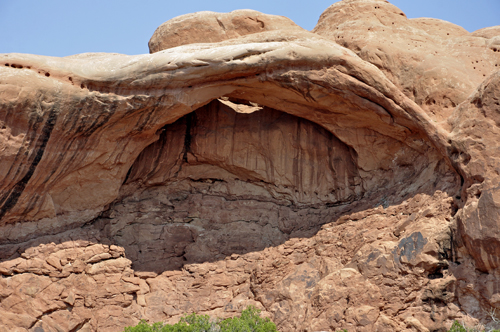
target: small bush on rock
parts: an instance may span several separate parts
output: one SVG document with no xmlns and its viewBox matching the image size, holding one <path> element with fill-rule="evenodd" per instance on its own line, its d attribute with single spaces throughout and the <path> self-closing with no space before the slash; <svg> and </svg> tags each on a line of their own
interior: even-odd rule
<svg viewBox="0 0 500 332">
<path fill-rule="evenodd" d="M 265 319 L 260 317 L 260 310 L 254 307 L 250 306 L 242 312 L 240 317 L 229 318 L 220 322 L 219 324 L 221 332 L 272 332 L 277 331 L 276 325 L 267 318 Z"/>
<path fill-rule="evenodd" d="M 449 331 L 447 332 L 500 332 L 500 330 L 494 329 L 482 329 L 475 327 L 469 328 L 455 320 Z"/>
<path fill-rule="evenodd" d="M 242 312 L 240 317 L 229 318 L 224 320 L 211 320 L 208 315 L 201 315 L 193 314 L 182 317 L 178 323 L 172 325 L 168 324 L 164 324 L 160 322 L 149 325 L 145 320 L 141 320 L 138 325 L 131 327 L 126 327 L 124 332 L 277 332 L 276 325 L 267 318 L 260 317 L 260 310 L 250 305 Z"/>
</svg>

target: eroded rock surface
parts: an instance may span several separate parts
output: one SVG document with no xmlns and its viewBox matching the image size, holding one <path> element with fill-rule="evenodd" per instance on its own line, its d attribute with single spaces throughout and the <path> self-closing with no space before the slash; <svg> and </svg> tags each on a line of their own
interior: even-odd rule
<svg viewBox="0 0 500 332">
<path fill-rule="evenodd" d="M 376 66 L 410 98 L 418 104 L 445 129 L 449 129 L 446 119 L 450 116 L 456 106 L 465 100 L 484 79 L 496 70 L 500 70 L 500 49 L 497 45 L 498 41 L 498 27 L 486 28 L 471 34 L 461 27 L 443 20 L 427 18 L 408 19 L 400 9 L 384 0 L 344 0 L 331 5 L 321 16 L 313 32 L 325 36 L 354 51 L 357 55 Z"/>
<path fill-rule="evenodd" d="M 207 11 L 184 15 L 177 17 L 166 22 L 157 28 L 149 42 L 150 53 L 154 53 L 165 49 L 188 44 L 199 43 L 210 43 L 219 42 L 251 34 L 267 31 L 276 31 L 282 33 L 285 38 L 288 30 L 305 31 L 289 19 L 285 17 L 265 14 L 252 10 L 237 10 L 229 13 L 219 13 Z"/>
<path fill-rule="evenodd" d="M 470 33 L 445 21 L 426 19 L 408 20 L 399 9 L 382 0 L 343 0 L 326 9 L 313 33 L 303 30 L 287 19 L 246 10 L 223 14 L 205 12 L 182 16 L 160 26 L 149 43 L 152 54 L 135 56 L 90 53 L 61 58 L 16 54 L 0 55 L 0 331 L 118 331 L 141 320 L 174 322 L 191 311 L 222 317 L 232 316 L 252 303 L 284 331 L 326 331 L 346 328 L 350 331 L 443 331 L 455 321 L 489 324 L 487 311 L 500 306 L 499 266 L 497 136 L 500 92 L 498 26 Z"/>
<path fill-rule="evenodd" d="M 252 304 L 262 309 L 264 315 L 270 317 L 285 331 L 309 329 L 316 330 L 334 330 L 341 327 L 359 331 L 405 330 L 416 324 L 438 328 L 450 320 L 467 318 L 456 303 L 454 274 L 449 273 L 449 259 L 453 256 L 450 226 L 454 207 L 453 199 L 442 191 L 431 195 L 419 194 L 397 206 L 383 207 L 345 215 L 335 222 L 326 224 L 310 238 L 292 238 L 264 249 L 249 247 L 242 249 L 222 246 L 217 253 L 214 247 L 193 250 L 181 248 L 194 243 L 205 244 L 202 234 L 193 235 L 200 226 L 193 227 L 193 222 L 172 224 L 164 220 L 153 222 L 154 209 L 148 208 L 143 215 L 147 218 L 135 218 L 135 225 L 120 228 L 118 241 L 134 236 L 137 248 L 123 247 L 111 244 L 118 236 L 112 232 L 123 223 L 119 215 L 107 222 L 102 220 L 86 227 L 24 243 L 18 249 L 23 255 L 0 263 L 0 272 L 9 277 L 2 279 L 2 309 L 12 317 L 1 323 L 13 327 L 75 330 L 119 330 L 119 326 L 135 324 L 139 319 L 176 321 L 185 312 L 196 311 L 226 318 Z M 223 232 L 207 229 L 203 231 L 208 240 L 217 241 L 216 235 L 228 234 L 227 241 L 242 240 L 245 232 L 247 238 L 240 244 L 265 242 L 251 230 L 261 226 L 257 223 L 246 226 L 241 222 L 235 222 L 231 228 L 217 225 Z M 161 260 L 170 253 L 164 246 L 185 251 L 179 258 L 179 269 Z M 169 266 L 163 271 L 150 271 L 146 258 L 157 259 L 156 266 Z M 133 255 L 147 250 L 149 254 L 138 258 Z M 272 229 L 258 235 L 273 236 Z M 25 326 L 15 325 L 22 319 L 26 321 Z M 197 262 L 202 253 L 203 263 Z"/>
</svg>

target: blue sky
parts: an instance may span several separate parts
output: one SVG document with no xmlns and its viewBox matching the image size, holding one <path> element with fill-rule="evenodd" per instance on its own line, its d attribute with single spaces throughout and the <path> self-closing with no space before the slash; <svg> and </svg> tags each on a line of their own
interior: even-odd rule
<svg viewBox="0 0 500 332">
<path fill-rule="evenodd" d="M 0 53 L 18 52 L 56 56 L 63 56 L 86 52 L 103 52 L 133 54 L 148 53 L 147 43 L 156 28 L 162 23 L 176 16 L 197 11 L 210 10 L 220 12 L 226 12 L 238 9 L 253 9 L 266 13 L 287 16 L 304 28 L 309 30 L 314 27 L 320 15 L 334 0 L 253 0 L 249 1 L 237 0 L 180 0 L 176 1 L 164 0 L 145 0 L 141 1 L 121 0 L 0 0 Z M 392 0 L 390 2 L 402 9 L 408 17 L 431 17 L 443 19 L 462 26 L 470 32 L 487 26 L 500 25 L 500 0 Z"/>
</svg>

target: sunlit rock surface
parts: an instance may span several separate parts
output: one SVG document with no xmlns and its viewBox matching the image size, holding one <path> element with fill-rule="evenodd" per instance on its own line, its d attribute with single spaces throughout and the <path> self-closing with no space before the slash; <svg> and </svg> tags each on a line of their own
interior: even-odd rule
<svg viewBox="0 0 500 332">
<path fill-rule="evenodd" d="M 224 14 L 204 12 L 181 16 L 160 26 L 149 43 L 152 54 L 134 56 L 94 53 L 58 58 L 21 54 L 0 54 L 0 331 L 118 331 L 141 320 L 176 322 L 184 313 L 197 312 L 224 318 L 234 315 L 252 303 L 284 331 L 324 331 L 345 328 L 351 331 L 439 331 L 449 328 L 454 320 L 487 324 L 489 309 L 500 307 L 500 235 L 498 231 L 498 116 L 500 97 L 500 28 L 492 27 L 470 33 L 450 23 L 428 19 L 407 19 L 400 10 L 384 1 L 343 0 L 326 9 L 312 33 L 302 29 L 286 18 L 245 10 Z"/>
</svg>

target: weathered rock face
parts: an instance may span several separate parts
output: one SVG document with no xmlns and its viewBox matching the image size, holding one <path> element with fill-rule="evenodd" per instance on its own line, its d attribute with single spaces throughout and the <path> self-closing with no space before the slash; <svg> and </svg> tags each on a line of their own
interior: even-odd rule
<svg viewBox="0 0 500 332">
<path fill-rule="evenodd" d="M 432 195 L 419 194 L 398 205 L 367 210 L 342 216 L 337 222 L 328 223 L 311 238 L 291 238 L 287 242 L 274 236 L 266 249 L 247 247 L 239 254 L 230 252 L 241 249 L 224 246 L 224 242 L 212 243 L 222 238 L 229 242 L 244 232 L 247 237 L 242 244 L 264 242 L 256 234 L 262 223 L 234 222 L 231 228 L 218 223 L 200 233 L 202 222 L 172 222 L 153 217 L 158 211 L 146 206 L 139 218 L 136 211 L 132 222 L 126 227 L 123 211 L 116 207 L 115 215 L 86 226 L 56 235 L 43 237 L 17 246 L 21 256 L 1 263 L 1 272 L 8 277 L 2 279 L 2 325 L 34 330 L 38 327 L 48 330 L 120 330 L 120 326 L 135 324 L 139 319 L 176 321 L 185 312 L 196 311 L 224 317 L 230 316 L 252 304 L 258 306 L 285 331 L 308 329 L 319 331 L 343 327 L 356 331 L 408 330 L 413 326 L 437 329 L 453 319 L 468 319 L 457 305 L 455 276 L 447 271 L 452 251 L 449 216 L 453 213 L 453 199 L 443 192 L 437 192 Z M 121 247 L 110 243 L 134 237 L 135 245 Z M 147 265 L 155 258 L 157 266 L 166 266 L 160 275 Z M 175 259 L 166 260 L 177 249 L 179 269 L 173 268 Z M 146 204 L 163 199 L 160 194 L 141 201 Z M 269 225 L 263 234 L 271 238 L 274 230 Z M 130 206 L 130 201 L 124 201 L 123 207 Z M 200 257 L 205 263 L 195 263 Z M 191 250 L 198 245 L 202 250 Z"/>
<path fill-rule="evenodd" d="M 145 149 L 132 166 L 126 184 L 140 181 L 148 186 L 163 184 L 188 178 L 192 180 L 215 179 L 242 183 L 229 185 L 236 190 L 238 186 L 255 186 L 254 191 L 250 187 L 242 188 L 240 193 L 229 188 L 223 190 L 236 198 L 253 195 L 258 198 L 281 202 L 285 205 L 310 206 L 330 204 L 335 205 L 347 204 L 362 196 L 365 190 L 373 188 L 364 188 L 358 169 L 356 153 L 327 130 L 309 121 L 276 110 L 265 108 L 255 113 L 247 114 L 236 113 L 233 109 L 217 101 L 212 102 L 185 116 L 174 123 L 163 128 L 163 134 L 160 139 Z"/>
<path fill-rule="evenodd" d="M 495 143 L 499 133 L 498 128 L 498 115 L 500 100 L 500 74 L 496 72 L 488 77 L 466 101 L 457 107 L 451 120 L 453 128 L 452 136 L 454 143 L 451 152 L 454 158 L 464 164 L 464 171 L 466 175 L 466 185 L 463 186 L 462 195 L 464 206 L 457 215 L 457 233 L 459 240 L 459 253 L 464 264 L 457 267 L 456 275 L 460 277 L 461 287 L 460 286 L 461 303 L 466 309 L 479 315 L 481 307 L 487 307 L 499 308 L 499 287 L 498 270 L 499 266 L 498 213 L 498 166 Z"/>
<path fill-rule="evenodd" d="M 448 328 L 455 319 L 488 323 L 484 310 L 500 306 L 499 266 L 497 138 L 500 77 L 494 70 L 500 59 L 496 50 L 498 26 L 469 33 L 448 23 L 432 20 L 409 20 L 395 7 L 383 1 L 343 1 L 329 7 L 311 34 L 287 19 L 244 10 L 225 14 L 203 12 L 177 18 L 162 25 L 150 39 L 150 55 L 84 54 L 59 59 L 32 55 L 8 54 L 0 58 L 0 331 L 118 331 L 141 320 L 175 322 L 182 314 L 194 311 L 224 317 L 231 316 L 253 303 L 285 331 L 322 331 L 346 328 L 350 331 L 439 331 Z M 467 67 L 473 56 L 481 65 L 480 70 Z"/>
<path fill-rule="evenodd" d="M 214 43 L 236 38 L 247 35 L 267 31 L 276 31 L 283 34 L 286 39 L 287 30 L 305 31 L 287 17 L 265 14 L 252 10 L 237 10 L 229 13 L 201 12 L 179 16 L 162 24 L 154 33 L 149 42 L 150 53 L 154 53 L 165 49 L 187 44 L 198 43 Z"/>
<path fill-rule="evenodd" d="M 218 101 L 213 102 L 163 128 L 159 140 L 147 147 L 135 161 L 122 188 L 123 200 L 105 213 L 112 217 L 108 235 L 116 240 L 116 244 L 124 247 L 137 268 L 160 272 L 166 268 L 173 269 L 188 263 L 212 261 L 236 254 L 243 254 L 278 245 L 291 238 L 312 236 L 326 223 L 337 219 L 347 211 L 358 210 L 381 204 L 388 205 L 396 200 L 403 200 L 404 189 L 397 182 L 408 184 L 404 179 L 426 176 L 431 185 L 423 185 L 418 190 L 431 192 L 437 189 L 453 191 L 454 175 L 445 165 L 439 166 L 413 151 L 399 155 L 399 162 L 407 166 L 395 169 L 374 171 L 370 174 L 360 171 L 355 151 L 343 143 L 327 130 L 307 120 L 265 107 L 261 110 L 250 114 L 236 113 L 233 109 Z M 390 181 L 373 181 L 373 177 L 379 178 L 388 177 Z M 144 239 L 156 239 L 155 243 L 145 243 Z M 424 164 L 411 165 L 411 161 L 418 160 Z"/>
<path fill-rule="evenodd" d="M 375 65 L 410 98 L 414 101 L 445 129 L 449 129 L 446 119 L 450 116 L 456 106 L 465 100 L 484 79 L 500 67 L 500 49 L 498 45 L 498 27 L 484 29 L 471 34 L 461 27 L 442 20 L 425 18 L 410 19 L 398 8 L 384 0 L 344 0 L 331 5 L 321 16 L 313 32 L 332 39 L 341 45 L 352 50 L 363 59 Z"/>
</svg>

